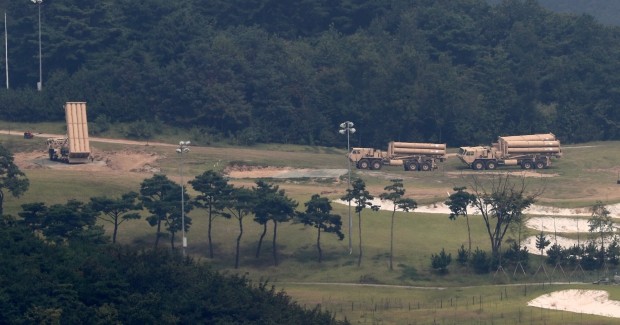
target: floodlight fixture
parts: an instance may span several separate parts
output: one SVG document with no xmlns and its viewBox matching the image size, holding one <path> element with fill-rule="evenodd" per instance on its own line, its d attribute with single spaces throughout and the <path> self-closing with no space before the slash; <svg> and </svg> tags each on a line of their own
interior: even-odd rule
<svg viewBox="0 0 620 325">
<path fill-rule="evenodd" d="M 191 150 L 187 147 L 190 145 L 190 141 L 179 141 L 179 147 L 175 149 L 177 153 L 181 155 L 180 166 L 181 188 L 181 214 L 182 230 L 181 228 L 182 234 L 182 243 L 183 255 L 185 256 L 186 253 L 187 241 L 185 229 L 185 218 L 184 187 L 183 170 L 184 158 L 185 154 Z"/>
<path fill-rule="evenodd" d="M 354 134 L 356 130 L 353 127 L 354 123 L 350 121 L 346 121 L 339 124 L 340 128 L 339 133 L 343 135 L 346 134 L 347 136 L 347 150 L 348 172 L 348 189 L 352 188 L 351 187 L 351 162 L 348 156 L 350 153 L 350 134 Z M 348 212 L 349 234 L 348 239 L 349 237 L 349 254 L 352 254 L 352 228 L 351 205 L 351 201 L 349 201 Z"/>
</svg>

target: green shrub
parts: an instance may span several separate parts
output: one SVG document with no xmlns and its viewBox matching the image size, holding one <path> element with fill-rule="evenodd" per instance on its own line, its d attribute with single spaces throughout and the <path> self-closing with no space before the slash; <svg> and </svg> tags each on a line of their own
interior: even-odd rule
<svg viewBox="0 0 620 325">
<path fill-rule="evenodd" d="M 467 264 L 469 257 L 469 253 L 465 248 L 463 244 L 462 244 L 457 253 L 457 259 L 456 259 L 459 264 L 459 265 L 464 266 Z"/>
<path fill-rule="evenodd" d="M 446 254 L 445 250 L 443 247 L 441 251 L 438 255 L 432 254 L 431 257 L 431 262 L 432 268 L 436 271 L 441 274 L 445 274 L 448 272 L 447 268 L 451 262 L 451 254 Z"/>
<path fill-rule="evenodd" d="M 490 264 L 490 258 L 488 257 L 486 252 L 481 250 L 477 247 L 471 257 L 471 263 L 473 268 L 475 272 L 480 274 L 487 273 L 489 272 Z"/>
<path fill-rule="evenodd" d="M 563 263 L 565 262 L 567 258 L 568 252 L 559 245 L 557 244 L 553 244 L 547 251 L 547 263 L 551 265 L 555 265 L 558 263 Z"/>
</svg>

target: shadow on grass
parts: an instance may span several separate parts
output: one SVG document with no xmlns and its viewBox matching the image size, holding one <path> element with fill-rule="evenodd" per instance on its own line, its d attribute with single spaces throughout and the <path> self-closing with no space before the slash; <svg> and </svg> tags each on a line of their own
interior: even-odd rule
<svg viewBox="0 0 620 325">
<path fill-rule="evenodd" d="M 401 271 L 401 275 L 397 278 L 400 280 L 412 280 L 410 281 L 420 280 L 421 278 L 416 268 L 415 267 L 404 264 L 398 264 L 397 267 Z"/>
<path fill-rule="evenodd" d="M 305 264 L 319 264 L 319 254 L 316 245 L 304 245 L 296 250 L 291 257 L 295 262 Z M 337 262 L 342 256 L 342 251 L 328 250 L 324 248 L 322 252 L 322 263 L 331 262 Z"/>
</svg>

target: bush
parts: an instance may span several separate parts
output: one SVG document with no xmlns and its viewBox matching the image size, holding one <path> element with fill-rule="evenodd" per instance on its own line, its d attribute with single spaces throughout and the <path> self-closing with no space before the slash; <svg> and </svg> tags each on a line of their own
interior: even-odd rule
<svg viewBox="0 0 620 325">
<path fill-rule="evenodd" d="M 111 126 L 111 121 L 109 117 L 103 114 L 98 116 L 97 116 L 94 121 L 90 126 L 89 129 L 91 133 L 97 135 L 108 131 L 109 131 Z"/>
<path fill-rule="evenodd" d="M 529 256 L 527 248 L 525 247 L 521 249 L 515 241 L 510 246 L 508 250 L 503 254 L 503 258 L 506 263 L 511 263 L 515 265 L 520 262 L 523 267 L 527 267 Z"/>
<path fill-rule="evenodd" d="M 465 248 L 463 244 L 462 244 L 457 253 L 457 259 L 456 259 L 459 264 L 459 265 L 464 266 L 467 264 L 469 257 L 469 253 Z"/>
<path fill-rule="evenodd" d="M 249 127 L 251 128 L 247 128 L 240 132 L 237 136 L 237 144 L 245 146 L 252 146 L 261 141 L 261 134 L 257 129 L 253 128 Z"/>
<path fill-rule="evenodd" d="M 547 263 L 551 265 L 554 265 L 558 263 L 564 263 L 567 258 L 568 252 L 560 246 L 557 244 L 553 244 L 547 251 Z"/>
<path fill-rule="evenodd" d="M 567 258 L 570 265 L 577 265 L 577 263 L 581 261 L 583 256 L 583 247 L 576 244 L 573 245 L 573 246 L 567 249 L 566 248 L 567 254 Z"/>
<path fill-rule="evenodd" d="M 592 270 L 599 269 L 603 265 L 603 261 L 605 254 L 605 250 L 599 250 L 598 246 L 591 242 L 584 248 L 584 253 L 582 259 L 582 265 L 585 270 Z"/>
<path fill-rule="evenodd" d="M 431 264 L 433 269 L 437 271 L 441 274 L 446 274 L 447 272 L 447 268 L 451 262 L 451 254 L 446 254 L 446 253 L 443 247 L 441 251 L 438 255 L 432 254 L 431 257 Z"/>
<path fill-rule="evenodd" d="M 614 266 L 618 265 L 620 261 L 620 244 L 619 244 L 617 239 L 615 239 L 612 243 L 608 245 L 606 254 L 607 260 L 607 262 Z"/>
<path fill-rule="evenodd" d="M 147 140 L 153 137 L 157 129 L 150 123 L 144 120 L 138 120 L 140 121 L 133 122 L 128 125 L 124 133 L 126 137 L 136 139 L 143 139 Z"/>
<path fill-rule="evenodd" d="M 487 273 L 489 272 L 490 264 L 490 258 L 488 257 L 486 252 L 481 250 L 477 247 L 471 257 L 471 263 L 473 268 L 475 272 L 480 274 Z"/>
</svg>

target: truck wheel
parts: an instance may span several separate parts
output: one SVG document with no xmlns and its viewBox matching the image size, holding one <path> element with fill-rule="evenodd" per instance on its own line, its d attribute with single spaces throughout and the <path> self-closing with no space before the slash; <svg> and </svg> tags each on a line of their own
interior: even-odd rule
<svg viewBox="0 0 620 325">
<path fill-rule="evenodd" d="M 484 162 L 479 160 L 476 160 L 472 165 L 472 169 L 477 170 L 483 170 L 485 166 Z"/>
<path fill-rule="evenodd" d="M 537 161 L 535 164 L 535 168 L 538 169 L 544 169 L 546 167 L 546 163 L 542 161 Z"/>
<path fill-rule="evenodd" d="M 431 169 L 431 165 L 428 163 L 424 163 L 420 165 L 420 170 L 423 171 L 430 171 Z"/>
<path fill-rule="evenodd" d="M 373 161 L 371 164 L 371 169 L 376 170 L 380 170 L 382 166 L 381 162 L 379 161 Z"/>
<path fill-rule="evenodd" d="M 364 160 L 359 161 L 358 166 L 359 169 L 368 169 L 369 167 L 369 163 L 368 161 L 364 159 Z"/>
<path fill-rule="evenodd" d="M 488 161 L 486 164 L 486 169 L 491 170 L 495 170 L 497 166 L 495 161 Z"/>
<path fill-rule="evenodd" d="M 418 166 L 416 162 L 407 162 L 406 165 L 408 169 L 408 170 L 412 171 L 416 171 L 418 170 Z"/>
<path fill-rule="evenodd" d="M 528 170 L 533 168 L 534 166 L 532 161 L 523 161 L 522 164 L 522 168 Z"/>
</svg>

